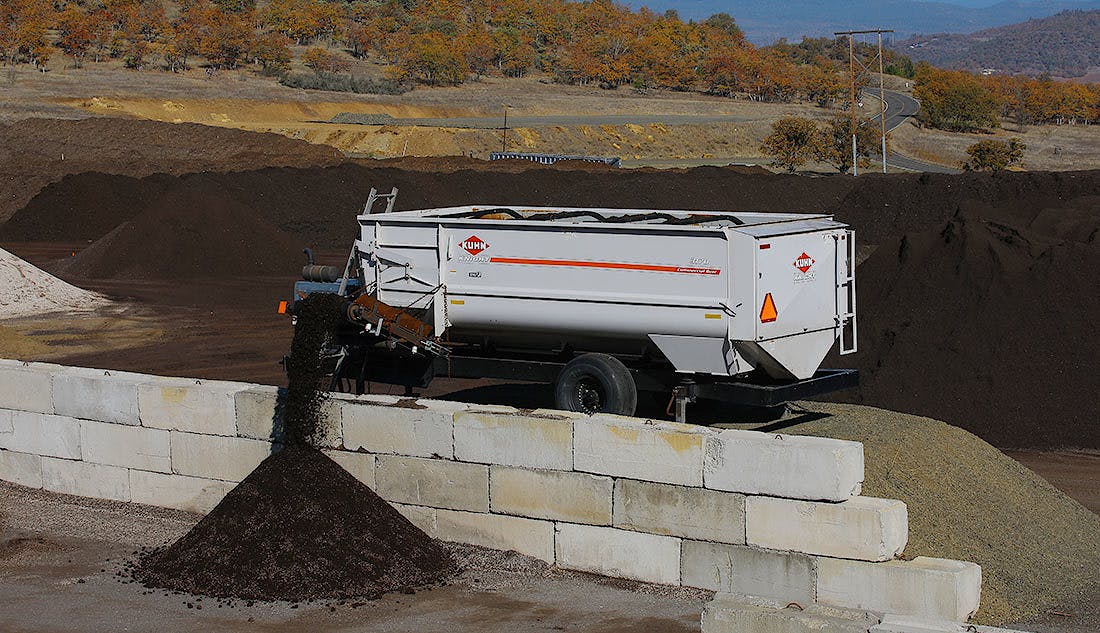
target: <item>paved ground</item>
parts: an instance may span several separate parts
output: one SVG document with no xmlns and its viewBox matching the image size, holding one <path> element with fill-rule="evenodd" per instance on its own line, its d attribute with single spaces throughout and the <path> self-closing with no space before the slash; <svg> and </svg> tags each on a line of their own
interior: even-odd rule
<svg viewBox="0 0 1100 633">
<path fill-rule="evenodd" d="M 582 631 L 594 633 L 658 632 L 681 633 L 696 631 L 707 592 L 645 585 L 555 570 L 525 557 L 477 548 L 454 546 L 467 571 L 452 585 L 410 595 L 393 595 L 357 606 L 277 603 L 220 606 L 213 600 L 149 590 L 117 580 L 115 572 L 139 548 L 171 541 L 187 531 L 199 517 L 176 511 L 51 494 L 0 482 L 0 631 L 225 631 L 402 632 L 406 631 L 452 633 L 491 631 L 530 633 L 538 631 Z"/>
<path fill-rule="evenodd" d="M 884 91 L 884 97 L 886 104 L 886 131 L 891 131 L 919 112 L 920 106 L 919 102 L 906 94 L 894 91 Z M 888 166 L 913 171 L 944 173 L 959 173 L 959 170 L 944 166 L 912 158 L 893 151 L 889 153 L 887 162 Z M 867 89 L 863 93 L 873 96 L 877 101 L 879 94 L 877 90 Z M 877 121 L 879 117 L 875 116 L 873 120 Z"/>
</svg>

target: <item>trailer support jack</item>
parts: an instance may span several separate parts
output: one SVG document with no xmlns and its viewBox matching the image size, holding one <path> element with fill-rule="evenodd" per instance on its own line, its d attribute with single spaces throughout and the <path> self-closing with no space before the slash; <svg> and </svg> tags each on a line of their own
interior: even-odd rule
<svg viewBox="0 0 1100 633">
<path fill-rule="evenodd" d="M 696 401 L 698 397 L 698 386 L 693 379 L 685 379 L 673 389 L 672 396 L 669 405 L 669 409 L 666 413 L 674 416 L 676 422 L 683 423 L 687 423 L 687 405 Z"/>
</svg>

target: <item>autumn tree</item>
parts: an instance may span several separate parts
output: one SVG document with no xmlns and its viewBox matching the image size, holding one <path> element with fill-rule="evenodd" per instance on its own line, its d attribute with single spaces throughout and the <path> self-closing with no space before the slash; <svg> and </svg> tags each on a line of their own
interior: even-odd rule
<svg viewBox="0 0 1100 633">
<path fill-rule="evenodd" d="M 773 163 L 793 173 L 797 168 L 803 165 L 817 154 L 820 140 L 817 125 L 811 120 L 798 117 L 787 117 L 773 123 L 771 134 L 762 142 L 761 149 L 764 154 L 772 159 Z"/>
<path fill-rule="evenodd" d="M 923 63 L 918 68 L 914 97 L 920 101 L 921 109 L 918 118 L 924 124 L 949 131 L 970 132 L 999 127 L 999 105 L 994 94 L 982 85 L 976 77 L 966 72 L 940 70 Z"/>
<path fill-rule="evenodd" d="M 267 32 L 255 38 L 250 54 L 251 59 L 260 66 L 265 74 L 281 74 L 289 70 L 292 54 L 290 47 L 292 42 L 285 35 L 275 32 Z"/>
<path fill-rule="evenodd" d="M 302 56 L 302 61 L 304 65 L 318 73 L 325 72 L 333 73 L 346 72 L 350 69 L 350 63 L 345 57 L 331 52 L 319 47 L 314 47 L 307 50 Z"/>
<path fill-rule="evenodd" d="M 488 73 L 493 66 L 496 53 L 491 35 L 483 29 L 469 30 L 464 37 L 463 47 L 465 54 L 465 60 L 469 70 L 479 78 Z"/>
<path fill-rule="evenodd" d="M 67 55 L 73 58 L 76 68 L 82 67 L 84 60 L 91 49 L 96 39 L 96 21 L 85 8 L 71 3 L 58 15 L 57 26 L 59 37 L 56 45 Z"/>
<path fill-rule="evenodd" d="M 44 65 L 49 57 L 49 49 L 47 41 L 47 32 L 52 16 L 52 6 L 48 0 L 3 0 L 0 4 L 0 48 L 8 65 L 13 65 L 19 61 L 27 61 L 38 67 Z"/>
<path fill-rule="evenodd" d="M 962 164 L 965 171 L 999 171 L 1021 163 L 1027 146 L 1018 138 L 1012 138 L 1008 142 L 993 140 L 983 140 L 969 146 L 966 151 L 970 159 Z"/>
<path fill-rule="evenodd" d="M 836 101 L 842 98 L 848 90 L 848 83 L 827 60 L 821 59 L 816 63 L 803 66 L 799 75 L 799 80 L 803 91 L 808 99 L 821 107 L 829 107 Z"/>
<path fill-rule="evenodd" d="M 254 23 L 255 19 L 251 12 L 228 12 L 215 8 L 205 10 L 199 42 L 199 52 L 213 67 L 234 70 L 254 47 L 255 29 Z"/>
<path fill-rule="evenodd" d="M 410 78 L 429 85 L 459 84 L 463 81 L 467 73 L 467 69 L 463 51 L 454 46 L 453 42 L 443 34 L 436 32 L 428 32 L 409 36 L 397 55 L 396 62 L 399 78 Z"/>
<path fill-rule="evenodd" d="M 844 116 L 837 116 L 830 120 L 824 129 L 820 131 L 819 139 L 815 149 L 815 157 L 818 161 L 833 165 L 841 173 L 847 173 L 852 170 L 853 156 L 851 118 Z M 872 120 L 860 117 L 857 121 L 856 132 L 856 153 L 861 167 L 869 166 L 871 157 L 881 153 L 881 132 L 879 126 Z"/>
</svg>

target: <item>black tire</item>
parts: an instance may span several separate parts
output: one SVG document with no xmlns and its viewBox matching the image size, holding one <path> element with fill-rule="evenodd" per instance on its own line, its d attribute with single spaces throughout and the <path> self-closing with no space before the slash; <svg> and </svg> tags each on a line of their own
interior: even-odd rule
<svg viewBox="0 0 1100 633">
<path fill-rule="evenodd" d="M 590 353 L 575 358 L 562 369 L 555 384 L 555 403 L 558 409 L 586 413 L 606 413 L 633 416 L 637 407 L 637 388 L 629 371 L 621 361 L 609 355 Z"/>
</svg>

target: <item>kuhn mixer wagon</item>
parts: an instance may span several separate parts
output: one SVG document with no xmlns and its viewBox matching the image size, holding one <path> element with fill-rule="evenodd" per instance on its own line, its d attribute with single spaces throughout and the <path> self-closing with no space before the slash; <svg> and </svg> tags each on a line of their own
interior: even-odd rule
<svg viewBox="0 0 1100 633">
<path fill-rule="evenodd" d="M 307 266 L 295 288 L 297 299 L 313 292 L 335 292 L 347 298 L 347 325 L 335 338 L 329 354 L 334 387 L 360 391 L 369 380 L 422 388 L 438 375 L 554 383 L 557 409 L 633 415 L 639 390 L 666 393 L 682 420 L 687 403 L 700 396 L 755 406 L 769 406 L 855 385 L 855 371 L 818 369 L 827 352 L 839 341 L 841 355 L 856 351 L 854 231 L 826 215 L 478 205 L 399 212 L 373 212 L 375 195 L 359 218 L 360 232 L 345 267 Z"/>
</svg>

